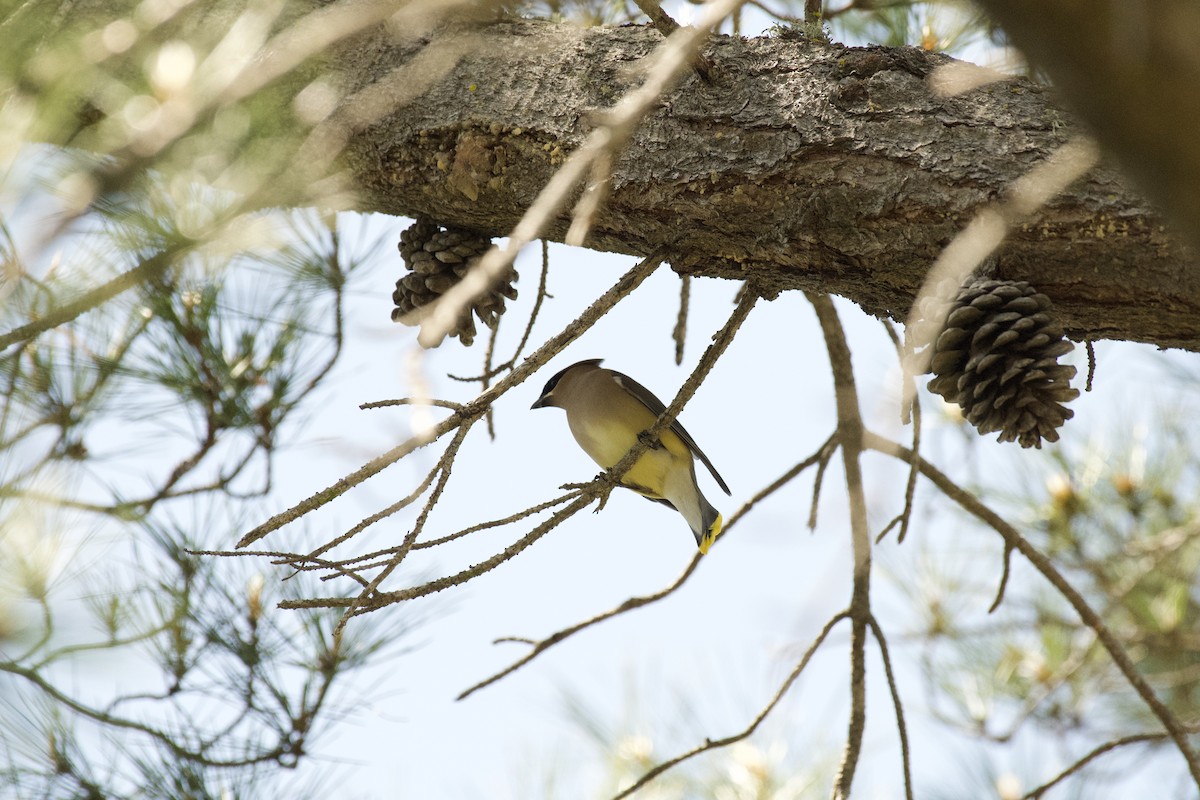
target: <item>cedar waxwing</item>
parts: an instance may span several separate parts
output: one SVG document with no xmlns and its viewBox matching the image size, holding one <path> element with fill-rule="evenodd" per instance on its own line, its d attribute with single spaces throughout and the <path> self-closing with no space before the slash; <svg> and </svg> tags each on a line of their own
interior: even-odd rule
<svg viewBox="0 0 1200 800">
<path fill-rule="evenodd" d="M 565 411 L 572 434 L 584 451 L 605 470 L 612 467 L 633 447 L 640 433 L 649 429 L 666 406 L 646 388 L 624 374 L 599 367 L 602 359 L 592 359 L 576 363 L 553 376 L 531 408 L 558 407 Z M 701 460 L 727 495 L 731 492 L 707 457 L 677 419 L 660 436 L 658 442 L 644 452 L 621 479 L 621 484 L 654 501 L 662 503 L 680 512 L 692 529 L 701 553 L 706 553 L 723 528 L 723 518 L 701 493 L 697 483 L 693 456 Z"/>
</svg>

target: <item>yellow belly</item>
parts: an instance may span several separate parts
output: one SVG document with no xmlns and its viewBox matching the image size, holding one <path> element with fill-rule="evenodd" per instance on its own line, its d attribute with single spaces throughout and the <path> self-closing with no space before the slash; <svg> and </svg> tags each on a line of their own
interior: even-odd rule
<svg viewBox="0 0 1200 800">
<path fill-rule="evenodd" d="M 662 447 L 652 448 L 643 453 L 628 472 L 622 477 L 622 482 L 655 499 L 661 498 L 667 473 L 673 467 L 685 466 L 691 457 L 685 445 L 674 433 L 668 430 L 661 435 Z M 577 424 L 572 420 L 570 426 L 574 436 L 581 447 L 598 465 L 605 469 L 612 467 L 632 448 L 636 441 L 636 434 L 630 434 L 627 426 L 608 424 L 602 421 L 588 424 Z M 653 423 L 653 418 L 648 415 L 647 428 Z"/>
</svg>

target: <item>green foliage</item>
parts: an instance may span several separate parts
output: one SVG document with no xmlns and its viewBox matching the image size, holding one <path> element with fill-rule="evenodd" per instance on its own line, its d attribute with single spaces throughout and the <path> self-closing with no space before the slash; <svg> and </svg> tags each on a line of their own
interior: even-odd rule
<svg viewBox="0 0 1200 800">
<path fill-rule="evenodd" d="M 236 563 L 197 554 L 199 549 L 226 546 L 271 489 L 275 459 L 343 353 L 345 291 L 372 246 L 347 254 L 333 211 L 284 211 L 265 207 L 290 200 L 337 208 L 331 159 L 296 159 L 319 118 L 291 100 L 316 80 L 309 70 L 321 53 L 297 48 L 290 66 L 272 75 L 259 50 L 290 28 L 296 3 L 101 4 L 11 3 L 0 17 L 0 160 L 6 165 L 0 221 L 0 331 L 12 334 L 75 307 L 47 331 L 15 336 L 0 352 L 0 700 L 0 794 L 27 797 L 256 797 L 277 795 L 286 779 L 277 768 L 299 766 L 332 714 L 345 714 L 345 700 L 332 701 L 331 687 L 405 633 L 401 619 L 334 637 L 335 614 L 275 611 L 278 600 L 316 591 L 300 579 L 278 586 Z M 123 665 L 121 681 L 94 681 L 87 676 L 114 663 Z"/>
<path fill-rule="evenodd" d="M 1047 554 L 1121 642 L 1154 691 L 1183 721 L 1200 715 L 1200 603 L 1195 588 L 1200 582 L 1200 507 L 1194 500 L 1200 480 L 1194 429 L 1186 423 L 1193 411 L 1163 412 L 1153 436 L 1132 437 L 1120 443 L 1060 447 L 1044 456 L 1044 469 L 1001 496 L 995 487 L 979 490 L 997 500 L 1038 549 Z M 1160 728 L 1091 631 L 1049 586 L 1022 579 L 1018 562 L 997 613 L 981 617 L 999 572 L 992 549 L 956 580 L 944 572 L 928 579 L 940 589 L 926 596 L 922 656 L 930 686 L 945 701 L 938 712 L 943 721 L 992 742 L 1010 742 L 1028 729 L 1072 747 L 1083 741 L 1089 745 Z"/>
</svg>

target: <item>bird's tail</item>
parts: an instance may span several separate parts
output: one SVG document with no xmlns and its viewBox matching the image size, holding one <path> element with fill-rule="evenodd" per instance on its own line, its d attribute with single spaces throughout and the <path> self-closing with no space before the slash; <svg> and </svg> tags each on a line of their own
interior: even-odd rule
<svg viewBox="0 0 1200 800">
<path fill-rule="evenodd" d="M 713 543 L 723 530 L 723 517 L 701 494 L 700 498 L 702 531 L 694 531 L 701 554 L 706 554 Z"/>
</svg>

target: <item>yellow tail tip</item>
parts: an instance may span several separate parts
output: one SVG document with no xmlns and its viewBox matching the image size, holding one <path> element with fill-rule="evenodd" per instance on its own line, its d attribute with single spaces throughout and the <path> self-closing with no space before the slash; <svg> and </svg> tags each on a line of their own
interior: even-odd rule
<svg viewBox="0 0 1200 800">
<path fill-rule="evenodd" d="M 719 513 L 715 520 L 701 539 L 699 543 L 699 550 L 702 555 L 707 554 L 709 549 L 723 530 L 723 518 Z"/>
</svg>

